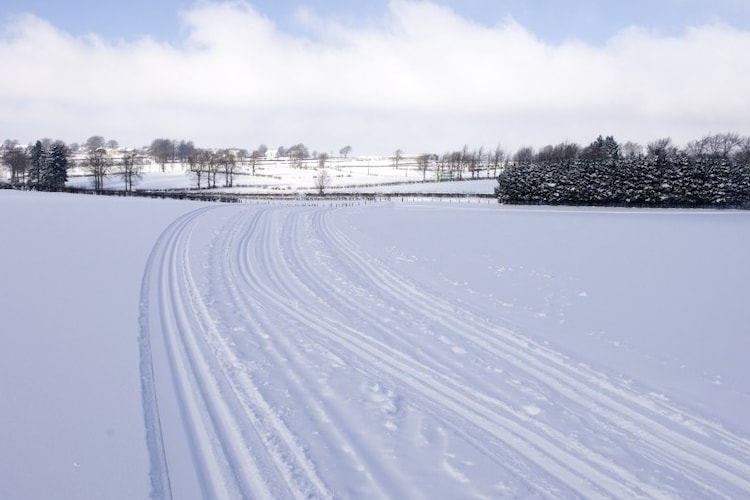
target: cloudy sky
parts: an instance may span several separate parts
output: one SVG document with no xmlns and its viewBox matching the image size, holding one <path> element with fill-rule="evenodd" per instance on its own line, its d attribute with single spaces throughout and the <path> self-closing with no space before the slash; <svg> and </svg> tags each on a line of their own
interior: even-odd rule
<svg viewBox="0 0 750 500">
<path fill-rule="evenodd" d="M 644 143 L 669 135 L 678 145 L 709 133 L 733 131 L 750 136 L 750 0 L 375 0 L 241 1 L 135 0 L 112 2 L 88 0 L 2 0 L 0 7 L 0 140 L 11 138 L 26 142 L 43 137 L 79 142 L 97 134 L 129 146 L 147 145 L 156 137 L 192 140 L 199 146 L 254 148 L 263 142 L 271 147 L 303 142 L 312 150 L 337 152 L 344 145 L 352 145 L 354 154 L 384 154 L 397 150 L 441 153 L 464 145 L 515 148 L 570 141 L 587 144 L 599 134 Z"/>
</svg>

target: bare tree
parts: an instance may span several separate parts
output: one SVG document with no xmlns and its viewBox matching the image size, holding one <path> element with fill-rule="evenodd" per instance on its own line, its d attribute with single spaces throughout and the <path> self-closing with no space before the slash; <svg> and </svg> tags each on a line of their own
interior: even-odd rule
<svg viewBox="0 0 750 500">
<path fill-rule="evenodd" d="M 23 149 L 14 144 L 3 148 L 2 161 L 10 170 L 10 183 L 16 185 L 21 185 L 25 183 L 26 179 L 26 173 L 29 163 L 29 157 Z"/>
<path fill-rule="evenodd" d="M 513 160 L 518 164 L 531 163 L 534 159 L 534 152 L 533 147 L 529 146 L 523 146 L 517 150 L 513 156 Z"/>
<path fill-rule="evenodd" d="M 106 142 L 106 148 L 111 150 L 115 150 L 118 149 L 119 145 L 118 141 L 111 139 Z"/>
<path fill-rule="evenodd" d="M 651 157 L 662 158 L 667 158 L 672 157 L 677 154 L 677 148 L 673 145 L 670 137 L 666 137 L 650 142 L 647 146 L 647 155 Z"/>
<path fill-rule="evenodd" d="M 251 172 L 254 177 L 256 173 L 256 167 L 258 163 L 259 163 L 261 159 L 265 158 L 266 154 L 268 150 L 267 146 L 265 144 L 261 144 L 259 147 L 250 154 L 250 158 Z"/>
<path fill-rule="evenodd" d="M 455 179 L 460 178 L 460 172 L 463 167 L 463 151 L 455 151 L 448 154 L 446 163 L 448 168 L 448 175 L 451 180 Z"/>
<path fill-rule="evenodd" d="M 690 156 L 695 157 L 703 157 L 707 155 L 708 149 L 708 140 L 707 136 L 702 138 L 688 142 L 685 148 L 685 152 Z"/>
<path fill-rule="evenodd" d="M 194 153 L 195 149 L 194 142 L 190 141 L 181 140 L 176 146 L 177 158 L 181 163 L 187 162 L 188 158 Z"/>
<path fill-rule="evenodd" d="M 737 133 L 731 132 L 730 133 L 726 133 L 710 135 L 705 138 L 708 147 L 707 154 L 710 157 L 727 159 L 732 155 L 734 151 L 740 147 L 743 138 Z"/>
<path fill-rule="evenodd" d="M 317 158 L 318 162 L 318 166 L 320 170 L 325 169 L 327 161 L 329 160 L 329 155 L 326 153 L 320 153 Z"/>
<path fill-rule="evenodd" d="M 423 173 L 423 181 L 427 180 L 426 179 L 426 173 L 428 169 L 432 155 L 430 154 L 420 154 L 416 159 L 418 169 Z"/>
<path fill-rule="evenodd" d="M 643 145 L 630 141 L 626 141 L 621 147 L 621 152 L 624 157 L 630 157 L 628 158 L 638 157 L 643 155 Z"/>
<path fill-rule="evenodd" d="M 400 162 L 403 156 L 403 152 L 401 149 L 397 149 L 392 155 L 392 160 L 394 168 L 398 168 Z"/>
<path fill-rule="evenodd" d="M 129 151 L 124 153 L 121 159 L 121 169 L 119 174 L 125 185 L 125 192 L 132 192 L 134 181 L 139 181 L 142 177 L 141 169 L 143 163 L 135 151 Z"/>
<path fill-rule="evenodd" d="M 498 169 L 502 163 L 505 157 L 505 151 L 498 145 L 492 153 L 491 158 L 491 162 L 493 169 L 493 177 L 498 177 Z"/>
<path fill-rule="evenodd" d="M 94 190 L 98 192 L 102 191 L 104 187 L 104 181 L 108 176 L 112 165 L 112 161 L 103 147 L 90 151 L 84 161 L 84 168 L 92 177 Z"/>
<path fill-rule="evenodd" d="M 251 172 L 254 177 L 256 173 L 256 166 L 259 161 L 264 155 L 258 150 L 254 150 L 251 154 L 250 156 Z"/>
<path fill-rule="evenodd" d="M 482 167 L 482 160 L 484 156 L 483 147 L 480 147 L 479 150 L 474 150 L 469 156 L 468 168 L 471 174 L 472 180 L 476 177 L 480 171 Z"/>
<path fill-rule="evenodd" d="M 685 152 L 692 157 L 701 158 L 720 158 L 727 159 L 733 157 L 737 151 L 741 149 L 743 145 L 744 138 L 737 133 L 732 132 L 728 133 L 706 135 L 700 139 L 689 142 L 685 148 Z"/>
<path fill-rule="evenodd" d="M 228 150 L 223 150 L 219 155 L 219 163 L 223 170 L 224 175 L 225 179 L 225 187 L 233 187 L 233 180 L 237 164 L 235 154 Z"/>
<path fill-rule="evenodd" d="M 744 164 L 750 164 L 750 137 L 745 137 L 741 139 L 741 140 L 736 152 L 734 154 L 733 158 L 736 162 Z"/>
<path fill-rule="evenodd" d="M 149 149 L 150 154 L 152 155 L 161 166 L 162 173 L 165 169 L 166 163 L 174 156 L 175 150 L 172 140 L 168 139 L 160 138 L 152 141 L 152 143 Z"/>
<path fill-rule="evenodd" d="M 295 145 L 291 147 L 286 151 L 287 155 L 292 161 L 292 166 L 296 168 L 301 168 L 304 160 L 310 157 L 308 149 L 304 144 L 300 143 Z"/>
<path fill-rule="evenodd" d="M 342 148 L 341 148 L 339 152 L 342 157 L 347 158 L 350 153 L 351 153 L 352 149 L 352 147 L 348 145 Z"/>
<path fill-rule="evenodd" d="M 438 159 L 436 163 L 436 179 L 438 182 L 443 181 L 448 174 L 445 172 L 449 172 L 449 165 L 450 157 L 451 153 L 446 152 L 441 156 Z"/>
<path fill-rule="evenodd" d="M 538 150 L 535 156 L 535 161 L 542 163 L 545 162 L 550 162 L 554 161 L 554 145 L 546 145 Z"/>
<path fill-rule="evenodd" d="M 325 191 L 330 185 L 332 180 L 330 175 L 327 169 L 319 170 L 315 179 L 315 186 L 318 190 L 319 195 L 323 196 Z"/>
<path fill-rule="evenodd" d="M 471 155 L 468 148 L 468 145 L 465 144 L 462 149 L 459 153 L 459 161 L 455 173 L 456 174 L 455 178 L 460 180 L 463 179 L 463 171 L 470 167 L 471 159 Z"/>
<path fill-rule="evenodd" d="M 554 156 L 557 161 L 570 162 L 578 158 L 582 151 L 582 147 L 576 143 L 572 142 L 564 141 L 554 147 Z"/>
<path fill-rule="evenodd" d="M 195 177 L 197 184 L 197 189 L 201 190 L 202 180 L 203 176 L 209 177 L 208 164 L 211 153 L 207 151 L 199 149 L 196 149 L 188 158 L 188 173 L 194 177 Z M 207 184 L 210 184 L 210 180 Z"/>
<path fill-rule="evenodd" d="M 87 151 L 92 152 L 105 147 L 105 140 L 103 136 L 92 136 L 87 139 L 85 143 L 85 147 Z"/>
<path fill-rule="evenodd" d="M 219 171 L 220 167 L 219 155 L 215 152 L 211 151 L 204 151 L 204 163 L 206 168 L 208 188 L 216 188 L 216 177 Z"/>
<path fill-rule="evenodd" d="M 582 151 L 581 147 L 575 143 L 563 142 L 556 145 L 548 145 L 543 147 L 533 156 L 537 162 L 569 162 L 578 158 Z M 526 154 L 528 153 L 522 153 L 522 156 Z"/>
</svg>

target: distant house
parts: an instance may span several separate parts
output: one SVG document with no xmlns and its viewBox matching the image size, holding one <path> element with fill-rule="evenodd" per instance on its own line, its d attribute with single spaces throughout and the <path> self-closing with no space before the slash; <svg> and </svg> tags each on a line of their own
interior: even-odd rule
<svg viewBox="0 0 750 500">
<path fill-rule="evenodd" d="M 267 149 L 265 153 L 265 159 L 268 160 L 274 160 L 278 158 L 279 157 L 278 153 L 278 149 Z"/>
</svg>

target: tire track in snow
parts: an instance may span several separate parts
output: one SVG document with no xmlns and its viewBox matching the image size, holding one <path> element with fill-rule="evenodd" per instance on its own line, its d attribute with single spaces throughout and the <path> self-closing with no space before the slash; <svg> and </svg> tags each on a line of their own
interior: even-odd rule
<svg viewBox="0 0 750 500">
<path fill-rule="evenodd" d="M 315 392 L 313 381 L 320 375 L 309 364 L 306 352 L 300 352 L 300 348 L 279 328 L 278 299 L 267 301 L 268 295 L 263 290 L 264 283 L 275 281 L 276 277 L 265 274 L 279 268 L 279 259 L 284 251 L 275 245 L 278 240 L 278 231 L 286 224 L 278 216 L 288 209 L 279 208 L 251 215 L 243 214 L 229 220 L 218 247 L 227 253 L 215 267 L 221 270 L 221 281 L 240 286 L 222 287 L 230 296 L 229 301 L 238 312 L 240 321 L 248 326 L 275 368 L 273 374 L 274 384 L 282 386 L 293 395 L 292 399 L 295 406 L 307 408 L 306 413 L 310 419 L 323 415 L 328 425 L 318 426 L 316 433 L 327 448 L 345 450 L 346 466 L 364 477 L 369 485 L 363 485 L 361 479 L 357 481 L 359 490 L 368 488 L 383 498 L 393 498 L 406 496 L 415 497 L 418 493 L 411 488 L 393 489 L 397 482 L 395 472 L 380 460 L 375 460 L 375 451 L 364 449 L 368 445 L 356 439 L 354 430 L 361 425 L 339 410 L 336 405 L 327 403 L 324 396 Z M 291 220 L 297 220 L 299 208 L 294 208 L 295 215 Z M 288 303 L 294 299 L 291 295 L 286 297 Z"/>
<path fill-rule="evenodd" d="M 153 348 L 151 334 L 152 306 L 150 289 L 154 286 L 155 275 L 153 271 L 160 254 L 164 252 L 164 247 L 171 243 L 173 233 L 180 230 L 193 219 L 199 216 L 200 211 L 194 211 L 179 218 L 174 222 L 160 235 L 148 259 L 142 280 L 140 303 L 140 316 L 139 320 L 140 328 L 139 343 L 141 386 L 147 446 L 150 460 L 151 497 L 160 499 L 165 498 L 173 498 L 169 478 L 169 471 L 164 444 L 159 407 L 159 399 L 157 394 L 154 376 Z"/>
<path fill-rule="evenodd" d="M 427 366 L 417 363 L 407 355 L 371 338 L 367 333 L 355 329 L 346 324 L 333 321 L 318 314 L 317 307 L 312 309 L 298 292 L 305 283 L 294 283 L 294 276 L 283 259 L 278 258 L 281 245 L 270 234 L 261 240 L 267 244 L 266 250 L 255 264 L 272 274 L 267 282 L 255 281 L 251 283 L 259 294 L 273 301 L 280 312 L 306 325 L 309 329 L 309 334 L 317 337 L 318 341 L 344 349 L 348 356 L 358 357 L 365 373 L 380 372 L 406 386 L 431 404 L 431 413 L 439 415 L 448 410 L 463 421 L 479 428 L 514 449 L 571 490 L 588 497 L 607 495 L 622 497 L 643 495 L 641 488 L 631 489 L 618 478 L 606 475 L 568 450 L 550 444 L 545 437 L 528 430 L 518 418 L 501 414 L 497 409 L 472 396 L 470 390 L 455 383 L 449 384 Z M 299 214 L 291 213 L 288 217 L 298 217 Z M 290 297 L 298 299 L 290 302 Z"/>
<path fill-rule="evenodd" d="M 250 380 L 242 378 L 229 346 L 223 343 L 192 274 L 190 256 L 192 231 L 197 223 L 211 209 L 204 209 L 179 218 L 164 233 L 155 247 L 146 270 L 144 280 L 144 315 L 142 337 L 148 340 L 144 353 L 151 356 L 151 363 L 142 362 L 142 367 L 154 366 L 154 373 L 143 372 L 144 385 L 152 378 L 155 398 L 150 398 L 151 390 L 143 389 L 146 417 L 152 466 L 152 493 L 155 497 L 250 498 L 294 497 L 301 498 L 330 496 L 308 464 L 287 461 L 293 454 L 284 454 L 268 443 L 275 439 L 287 443 L 289 433 L 269 411 Z M 177 430 L 181 421 L 184 431 Z M 188 459 L 180 455 L 187 451 Z"/>
<path fill-rule="evenodd" d="M 631 444 L 660 467 L 668 467 L 711 495 L 732 496 L 750 491 L 750 465 L 735 456 L 750 457 L 750 447 L 746 442 L 717 426 L 662 403 L 658 406 L 649 399 L 617 386 L 603 376 L 573 363 L 561 355 L 518 334 L 487 323 L 464 306 L 456 315 L 457 304 L 422 289 L 383 264 L 367 257 L 366 251 L 352 242 L 342 233 L 332 228 L 325 212 L 318 212 L 315 224 L 321 239 L 327 242 L 337 264 L 350 267 L 349 278 L 360 277 L 367 283 L 407 309 L 436 319 L 456 336 L 506 361 L 552 390 L 556 396 L 563 396 L 584 414 L 595 414 L 632 437 Z M 581 447 L 548 427 L 540 430 L 550 437 L 577 448 L 578 453 L 586 453 L 599 463 L 591 465 L 600 467 L 608 463 L 609 473 L 637 489 L 643 488 L 649 495 L 658 494 L 658 490 L 649 490 L 643 478 L 637 478 L 594 452 Z M 675 431 L 674 419 L 667 416 L 678 416 L 680 421 L 697 422 L 714 436 L 713 445 L 705 442 L 701 434 L 696 435 L 693 428 L 685 426 L 683 432 Z M 718 442 L 733 452 L 728 453 L 716 447 Z M 724 484 L 722 489 L 715 488 L 717 484 Z M 531 425 L 539 425 L 532 418 Z"/>
<path fill-rule="evenodd" d="M 579 454 L 591 456 L 591 451 L 572 446 L 569 438 L 548 428 L 546 433 L 530 433 L 528 427 L 537 423 L 524 412 L 513 408 L 502 401 L 482 393 L 444 370 L 429 359 L 416 360 L 412 359 L 411 363 L 419 370 L 423 371 L 422 379 L 432 380 L 444 389 L 450 389 L 464 396 L 459 401 L 464 407 L 474 410 L 476 415 L 470 415 L 453 408 L 460 418 L 446 423 L 459 433 L 466 421 L 472 422 L 474 416 L 481 415 L 502 425 L 493 427 L 487 425 L 479 426 L 493 438 L 512 447 L 526 459 L 530 459 L 560 482 L 586 496 L 601 495 L 603 491 L 616 496 L 633 495 L 639 492 L 654 495 L 660 492 L 637 484 L 636 479 L 624 469 L 614 474 L 610 471 L 600 471 L 600 463 L 606 463 L 605 457 L 594 457 L 600 460 L 581 461 Z M 319 227 L 323 215 L 320 211 L 315 217 L 320 236 L 328 245 L 328 249 L 334 252 L 337 267 L 346 266 L 349 260 L 358 261 L 366 255 L 363 249 L 345 246 Z M 384 285 L 373 288 L 374 281 L 362 284 L 369 290 L 377 289 L 391 297 L 385 302 L 399 305 L 402 314 L 406 311 L 412 315 L 432 315 L 430 310 L 424 311 L 397 290 Z M 374 314 L 368 314 L 367 308 L 353 302 L 345 292 L 338 295 L 342 307 L 355 311 L 373 327 L 378 328 L 379 318 Z M 398 325 L 391 322 L 386 325 L 380 325 L 380 330 L 389 339 L 388 348 L 404 333 Z M 300 262 L 301 268 L 306 267 L 307 282 L 311 282 L 316 264 Z M 353 280 L 360 276 L 368 277 L 360 266 L 354 266 L 347 277 Z M 371 270 L 376 273 L 387 272 L 380 264 Z M 431 411 L 439 417 L 444 405 L 438 405 L 438 409 Z M 386 350 L 381 357 L 385 359 L 395 354 Z M 471 329 L 471 322 L 463 323 L 466 318 L 462 318 L 463 328 Z M 478 446 L 482 444 L 465 435 Z M 509 440 L 507 436 L 515 436 L 516 440 Z M 455 309 L 455 303 L 446 309 Z M 392 283 L 397 287 L 404 283 Z M 471 403 L 467 401 L 467 397 L 473 398 Z"/>
<path fill-rule="evenodd" d="M 316 391 L 314 367 L 306 362 L 305 353 L 277 324 L 279 318 L 304 326 L 303 336 L 314 345 L 352 361 L 349 369 L 390 380 L 413 404 L 459 434 L 502 467 L 523 474 L 525 461 L 537 467 L 525 480 L 543 496 L 559 495 L 561 490 L 587 497 L 671 497 L 691 492 L 714 497 L 738 497 L 750 491 L 750 447 L 745 440 L 666 403 L 654 401 L 514 332 L 491 323 L 469 308 L 423 288 L 369 255 L 331 223 L 329 210 L 286 206 L 241 208 L 216 236 L 209 274 L 213 288 L 210 292 L 192 276 L 191 257 L 199 249 L 190 236 L 209 208 L 179 218 L 158 240 L 144 274 L 141 310 L 141 369 L 153 496 L 167 498 L 185 484 L 200 486 L 202 496 L 259 497 L 332 497 L 317 470 L 317 462 L 263 392 L 222 328 L 238 320 L 251 330 L 284 384 L 315 413 L 330 415 L 333 424 L 322 429 L 321 440 L 331 447 L 348 448 L 355 466 L 365 470 L 374 495 L 385 497 L 416 496 L 397 471 L 375 459 L 365 443 L 356 441 L 353 430 L 356 425 Z M 473 352 L 512 370 L 521 382 L 543 389 L 564 412 L 588 421 L 583 430 L 614 437 L 619 451 L 642 454 L 643 460 L 664 471 L 635 470 L 550 423 L 509 405 L 499 395 L 450 370 L 450 359 L 432 358 L 408 345 L 406 327 L 396 322 L 387 323 L 367 306 L 397 304 L 403 318 L 420 321 Z M 306 238 L 312 234 L 331 257 L 323 266 Z M 213 309 L 207 299 L 215 294 L 235 309 Z M 184 421 L 185 433 L 165 428 L 165 422 Z M 190 467 L 173 458 L 174 454 L 188 449 Z M 514 450 L 521 463 L 508 463 L 502 448 Z M 678 423 L 674 419 L 699 424 L 703 434 Z M 673 487 L 665 483 L 671 474 L 683 481 Z M 178 438 L 188 438 L 189 449 L 177 443 Z M 330 280 L 336 273 L 343 278 L 338 283 Z M 186 478 L 193 471 L 198 481 Z"/>
</svg>

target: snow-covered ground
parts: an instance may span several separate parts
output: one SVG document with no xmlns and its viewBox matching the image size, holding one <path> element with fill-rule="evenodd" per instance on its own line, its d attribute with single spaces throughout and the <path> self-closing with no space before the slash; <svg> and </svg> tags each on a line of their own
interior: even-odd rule
<svg viewBox="0 0 750 500">
<path fill-rule="evenodd" d="M 148 496 L 182 498 L 274 498 L 675 497 L 745 497 L 750 495 L 750 365 L 745 361 L 750 348 L 745 304 L 750 288 L 750 214 L 745 212 L 518 208 L 484 204 L 291 202 L 227 205 L 0 191 L 3 214 L 2 245 L 0 384 L 0 498 L 140 498 Z"/>
<path fill-rule="evenodd" d="M 333 161 L 326 167 L 330 180 L 330 185 L 326 190 L 331 193 L 340 192 L 393 193 L 403 192 L 460 193 L 473 194 L 477 193 L 492 194 L 497 182 L 494 178 L 487 178 L 488 172 L 483 170 L 477 179 L 471 180 L 435 182 L 436 175 L 433 169 L 423 173 L 413 165 L 402 165 L 396 168 L 387 160 L 370 161 L 358 160 Z M 224 174 L 217 175 L 217 191 L 237 193 L 253 193 L 272 194 L 296 192 L 317 192 L 316 179 L 319 169 L 311 166 L 307 168 L 294 168 L 288 161 L 266 162 L 257 168 L 254 176 L 249 166 L 238 166 L 232 188 L 224 188 Z M 158 164 L 147 164 L 143 170 L 143 177 L 135 183 L 135 189 L 194 189 L 197 185 L 196 179 L 188 171 L 185 164 L 166 164 L 164 172 Z M 88 188 L 92 187 L 92 178 L 81 168 L 71 169 L 68 186 Z M 107 177 L 104 183 L 106 189 L 124 190 L 124 181 L 114 174 Z M 205 176 L 202 181 L 202 188 L 206 187 Z"/>
</svg>

